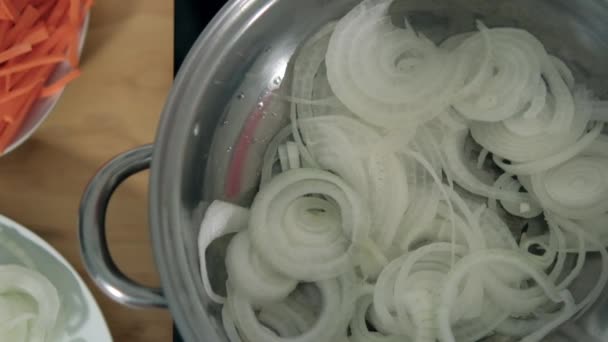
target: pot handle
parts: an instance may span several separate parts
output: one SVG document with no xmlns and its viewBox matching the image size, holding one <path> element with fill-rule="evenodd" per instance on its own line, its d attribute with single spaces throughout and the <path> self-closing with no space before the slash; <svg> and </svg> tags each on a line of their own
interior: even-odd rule
<svg viewBox="0 0 608 342">
<path fill-rule="evenodd" d="M 147 287 L 139 284 L 129 278 L 118 269 L 109 252 L 107 243 L 105 221 L 108 204 L 114 192 L 123 181 L 134 174 L 149 168 L 153 150 L 153 145 L 145 145 L 123 153 L 116 157 L 103 166 L 89 183 L 81 200 L 79 212 L 79 233 L 81 253 L 87 270 L 90 275 L 103 292 L 114 300 L 122 304 L 134 307 L 167 307 L 167 302 L 160 289 Z"/>
</svg>

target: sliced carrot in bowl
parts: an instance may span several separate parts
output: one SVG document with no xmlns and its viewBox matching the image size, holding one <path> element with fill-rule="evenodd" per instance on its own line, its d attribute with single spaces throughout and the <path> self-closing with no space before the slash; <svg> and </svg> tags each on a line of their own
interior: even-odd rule
<svg viewBox="0 0 608 342">
<path fill-rule="evenodd" d="M 0 155 L 11 144 L 35 103 L 40 99 L 52 96 L 58 93 L 69 83 L 80 75 L 78 68 L 79 60 L 80 31 L 86 16 L 93 3 L 91 0 L 0 0 Z M 68 63 L 72 70 L 58 78 L 52 74 L 61 63 Z"/>
</svg>

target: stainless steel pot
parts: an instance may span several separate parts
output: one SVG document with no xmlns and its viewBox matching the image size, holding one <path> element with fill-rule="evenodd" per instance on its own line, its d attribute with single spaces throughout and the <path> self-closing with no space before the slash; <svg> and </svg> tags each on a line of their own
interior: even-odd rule
<svg viewBox="0 0 608 342">
<path fill-rule="evenodd" d="M 88 271 L 105 293 L 114 299 L 127 305 L 169 307 L 186 341 L 227 341 L 221 326 L 219 307 L 211 304 L 203 292 L 196 244 L 199 224 L 207 204 L 215 198 L 246 204 L 255 192 L 262 154 L 269 139 L 286 121 L 286 107 L 272 95 L 287 87 L 289 61 L 300 43 L 327 22 L 340 17 L 360 1 L 356 0 L 233 0 L 226 5 L 199 38 L 179 73 L 165 108 L 155 144 L 127 152 L 105 165 L 91 182 L 84 195 L 80 211 L 80 231 L 82 254 Z M 396 0 L 389 11 L 399 21 L 407 14 L 411 22 L 432 38 L 439 39 L 445 35 L 472 30 L 474 19 L 482 19 L 489 26 L 509 25 L 525 28 L 540 37 L 550 52 L 566 59 L 578 78 L 588 83 L 601 98 L 608 97 L 608 1 L 599 0 Z M 151 171 L 149 211 L 154 254 L 163 289 L 150 289 L 135 283 L 117 269 L 109 255 L 105 237 L 104 216 L 112 192 L 127 176 L 149 167 Z M 581 328 L 599 334 L 608 330 L 608 309 L 599 304 L 597 310 L 586 316 L 578 326 L 569 326 L 565 331 Z M 219 265 L 214 270 L 221 273 L 223 263 L 222 254 L 211 249 L 209 258 Z M 585 291 L 592 279 L 578 284 Z M 564 341 L 576 341 L 580 338 L 565 337 Z M 593 275 L 593 266 L 586 273 Z"/>
</svg>

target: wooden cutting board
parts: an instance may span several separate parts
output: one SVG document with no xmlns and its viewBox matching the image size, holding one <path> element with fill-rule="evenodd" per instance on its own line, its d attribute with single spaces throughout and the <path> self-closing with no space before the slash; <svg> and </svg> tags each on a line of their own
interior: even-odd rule
<svg viewBox="0 0 608 342">
<path fill-rule="evenodd" d="M 173 0 L 99 0 L 93 9 L 90 26 L 82 59 L 82 76 L 67 89 L 51 116 L 27 143 L 9 155 L 0 159 L 0 212 L 32 229 L 60 251 L 76 268 L 87 282 L 98 300 L 116 342 L 171 342 L 172 330 L 169 314 L 162 310 L 136 310 L 124 307 L 107 299 L 92 283 L 81 262 L 77 233 L 77 215 L 80 197 L 87 182 L 104 162 L 120 152 L 152 141 L 161 111 L 172 81 L 173 51 Z M 113 198 L 108 214 L 108 234 L 112 252 L 118 264 L 126 274 L 147 284 L 158 285 L 158 277 L 154 269 L 147 223 L 147 175 L 142 174 L 126 182 Z"/>
</svg>

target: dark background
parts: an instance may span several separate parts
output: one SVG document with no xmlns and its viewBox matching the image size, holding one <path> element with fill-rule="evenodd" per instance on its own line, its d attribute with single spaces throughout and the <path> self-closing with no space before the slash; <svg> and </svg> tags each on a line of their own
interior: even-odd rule
<svg viewBox="0 0 608 342">
<path fill-rule="evenodd" d="M 201 0 L 175 0 L 175 18 L 174 41 L 174 70 L 176 73 L 183 61 L 191 46 L 208 23 L 227 1 Z"/>
<path fill-rule="evenodd" d="M 226 1 L 200 0 L 175 0 L 174 55 L 174 73 L 177 73 L 190 48 L 207 24 L 220 9 L 224 5 Z M 183 342 L 176 328 L 174 328 L 174 342 Z"/>
</svg>

